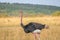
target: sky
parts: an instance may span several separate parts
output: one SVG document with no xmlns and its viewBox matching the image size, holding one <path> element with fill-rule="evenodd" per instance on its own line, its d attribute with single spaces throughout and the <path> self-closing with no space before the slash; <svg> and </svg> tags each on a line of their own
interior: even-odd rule
<svg viewBox="0 0 60 40">
<path fill-rule="evenodd" d="M 5 2 L 9 3 L 7 2 L 12 3 L 23 3 L 34 4 L 38 4 L 43 5 L 41 4 L 45 5 L 49 5 L 58 6 L 60 7 L 60 0 L 0 0 L 0 2 Z"/>
</svg>

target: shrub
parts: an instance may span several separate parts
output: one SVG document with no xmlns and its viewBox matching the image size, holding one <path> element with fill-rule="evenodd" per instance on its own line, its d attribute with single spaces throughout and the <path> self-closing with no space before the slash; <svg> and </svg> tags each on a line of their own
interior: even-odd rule
<svg viewBox="0 0 60 40">
<path fill-rule="evenodd" d="M 0 17 L 8 17 L 8 15 L 6 14 L 0 13 Z"/>
<path fill-rule="evenodd" d="M 52 16 L 60 16 L 60 11 L 55 11 L 57 12 L 52 13 Z"/>
</svg>

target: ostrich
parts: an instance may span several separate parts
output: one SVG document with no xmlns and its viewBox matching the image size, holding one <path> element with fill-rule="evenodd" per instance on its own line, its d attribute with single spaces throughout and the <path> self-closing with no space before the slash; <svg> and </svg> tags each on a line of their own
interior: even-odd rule
<svg viewBox="0 0 60 40">
<path fill-rule="evenodd" d="M 34 40 L 38 39 L 39 40 L 40 40 L 40 34 L 41 30 L 45 28 L 48 29 L 48 28 L 49 27 L 44 24 L 39 23 L 31 22 L 26 25 L 23 24 L 22 20 L 23 16 L 23 12 L 21 10 L 20 14 L 20 18 L 21 22 L 20 24 L 22 28 L 23 28 L 25 33 L 32 33 L 34 36 Z"/>
</svg>

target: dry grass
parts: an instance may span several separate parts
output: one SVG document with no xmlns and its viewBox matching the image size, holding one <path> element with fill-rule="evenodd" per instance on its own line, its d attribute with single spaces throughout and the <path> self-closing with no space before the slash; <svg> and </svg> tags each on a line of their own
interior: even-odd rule
<svg viewBox="0 0 60 40">
<path fill-rule="evenodd" d="M 20 19 L 21 18 L 17 17 L 10 18 L 12 17 L 8 18 L 0 18 L 0 40 L 33 40 L 34 39 L 34 35 L 33 37 L 32 33 L 26 34 L 25 32 L 24 34 L 23 28 L 19 26 L 20 24 L 19 25 L 20 21 Z M 49 29 L 46 29 L 42 30 L 41 35 L 40 36 L 41 40 L 60 40 L 60 17 L 54 17 L 48 16 L 50 17 L 27 17 L 23 19 L 25 25 L 30 22 L 36 22 L 49 25 Z"/>
</svg>

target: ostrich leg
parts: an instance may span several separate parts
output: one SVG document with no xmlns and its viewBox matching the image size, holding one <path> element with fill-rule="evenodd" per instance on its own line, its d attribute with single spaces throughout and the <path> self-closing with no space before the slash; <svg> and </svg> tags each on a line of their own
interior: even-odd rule
<svg viewBox="0 0 60 40">
<path fill-rule="evenodd" d="M 37 39 L 36 33 L 33 33 L 34 39 L 35 40 Z"/>
<path fill-rule="evenodd" d="M 37 39 L 40 40 L 40 33 L 37 33 Z"/>
<path fill-rule="evenodd" d="M 34 40 L 40 40 L 40 33 L 33 33 L 34 37 Z"/>
</svg>

